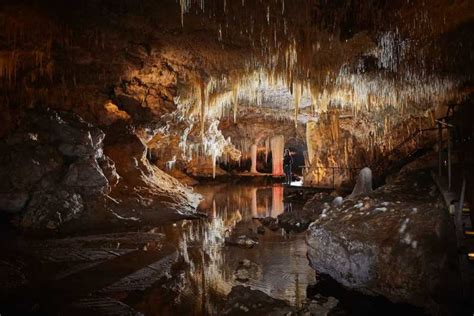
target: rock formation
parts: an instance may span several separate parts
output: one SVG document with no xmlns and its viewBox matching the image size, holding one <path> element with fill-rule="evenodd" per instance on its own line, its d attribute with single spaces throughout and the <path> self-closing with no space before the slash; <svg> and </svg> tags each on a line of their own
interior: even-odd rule
<svg viewBox="0 0 474 316">
<path fill-rule="evenodd" d="M 367 196 L 345 201 L 342 205 L 324 209 L 319 218 L 310 225 L 307 233 L 308 255 L 311 265 L 321 273 L 327 274 L 346 287 L 374 295 L 382 295 L 395 302 L 405 302 L 420 306 L 433 313 L 446 312 L 449 308 L 449 298 L 456 293 L 446 293 L 455 288 L 458 280 L 453 253 L 455 249 L 451 228 L 447 219 L 447 214 L 440 199 L 429 178 L 425 173 L 396 178 L 394 182 L 379 188 Z"/>
<path fill-rule="evenodd" d="M 366 196 L 373 192 L 372 177 L 372 172 L 370 168 L 366 167 L 359 172 L 359 174 L 356 183 L 352 192 L 347 198 L 352 199 L 361 196 Z"/>
<path fill-rule="evenodd" d="M 108 133 L 107 138 L 103 131 L 71 113 L 47 110 L 29 112 L 20 128 L 7 137 L 1 148 L 1 163 L 0 171 L 3 181 L 0 190 L 0 210 L 18 217 L 22 227 L 40 229 L 55 229 L 73 221 L 91 225 L 109 225 L 113 220 L 124 219 L 139 221 L 147 219 L 163 220 L 191 215 L 198 199 L 177 181 L 149 163 L 146 159 L 146 147 L 136 135 L 127 130 L 125 126 L 114 128 L 114 133 Z"/>
</svg>

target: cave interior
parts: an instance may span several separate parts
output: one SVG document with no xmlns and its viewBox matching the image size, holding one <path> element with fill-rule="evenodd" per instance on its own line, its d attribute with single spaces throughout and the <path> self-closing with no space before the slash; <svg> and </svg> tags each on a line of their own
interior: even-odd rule
<svg viewBox="0 0 474 316">
<path fill-rule="evenodd" d="M 474 311 L 474 1 L 470 0 L 27 0 L 4 0 L 0 5 L 0 247 L 0 315 L 382 315 L 471 315 Z"/>
</svg>

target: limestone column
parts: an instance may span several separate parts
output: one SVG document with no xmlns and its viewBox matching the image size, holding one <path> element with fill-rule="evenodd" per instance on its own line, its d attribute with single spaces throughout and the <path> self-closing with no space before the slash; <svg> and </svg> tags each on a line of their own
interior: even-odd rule
<svg viewBox="0 0 474 316">
<path fill-rule="evenodd" d="M 254 143 L 251 147 L 251 167 L 250 172 L 253 173 L 257 173 L 257 145 L 255 144 Z"/>
<path fill-rule="evenodd" d="M 284 136 L 280 135 L 276 136 L 271 139 L 272 163 L 272 171 L 273 176 L 280 176 L 284 175 L 283 169 L 283 165 L 284 143 Z"/>
<path fill-rule="evenodd" d="M 309 163 L 312 164 L 314 157 L 315 154 L 314 143 L 312 140 L 312 135 L 317 126 L 317 122 L 312 121 L 308 121 L 306 127 L 306 140 L 307 144 L 308 154 Z"/>
</svg>

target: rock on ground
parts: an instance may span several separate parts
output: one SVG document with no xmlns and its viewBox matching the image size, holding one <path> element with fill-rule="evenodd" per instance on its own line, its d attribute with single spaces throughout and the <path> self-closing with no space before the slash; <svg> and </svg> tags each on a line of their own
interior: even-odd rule
<svg viewBox="0 0 474 316">
<path fill-rule="evenodd" d="M 278 223 L 279 227 L 283 228 L 288 231 L 302 232 L 306 230 L 310 224 L 312 222 L 319 218 L 320 214 L 329 208 L 329 204 L 333 198 L 329 193 L 323 192 L 317 193 L 306 202 L 302 208 L 296 205 L 290 211 L 286 211 L 278 216 Z"/>
<path fill-rule="evenodd" d="M 448 302 L 441 300 L 442 297 L 451 298 L 456 295 L 458 276 L 452 267 L 455 266 L 455 247 L 447 213 L 438 195 L 432 193 L 433 184 L 428 174 L 420 173 L 397 178 L 394 182 L 379 188 L 364 198 L 347 200 L 339 207 L 332 207 L 311 224 L 307 233 L 308 255 L 311 266 L 320 273 L 327 274 L 346 287 L 358 290 L 364 293 L 382 295 L 394 302 L 403 302 L 422 307 L 431 312 L 437 313 L 443 310 Z"/>
<path fill-rule="evenodd" d="M 229 294 L 221 315 L 276 315 L 296 315 L 296 308 L 289 306 L 285 301 L 281 300 L 275 299 L 262 292 L 257 290 L 253 290 L 248 287 L 242 286 L 234 286 Z"/>
</svg>

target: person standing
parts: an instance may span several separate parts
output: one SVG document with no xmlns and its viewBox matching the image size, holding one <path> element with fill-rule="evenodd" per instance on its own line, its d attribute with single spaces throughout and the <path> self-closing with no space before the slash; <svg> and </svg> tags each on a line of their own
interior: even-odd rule
<svg viewBox="0 0 474 316">
<path fill-rule="evenodd" d="M 292 173 L 291 168 L 292 170 L 293 159 L 291 155 L 289 148 L 285 149 L 283 163 L 284 165 L 285 181 L 286 184 L 291 184 L 292 178 Z"/>
</svg>

